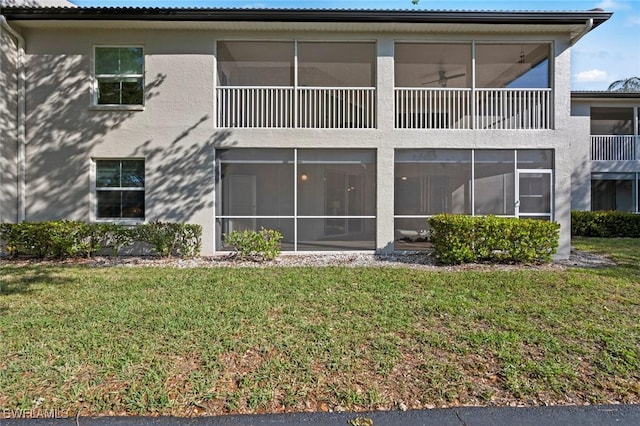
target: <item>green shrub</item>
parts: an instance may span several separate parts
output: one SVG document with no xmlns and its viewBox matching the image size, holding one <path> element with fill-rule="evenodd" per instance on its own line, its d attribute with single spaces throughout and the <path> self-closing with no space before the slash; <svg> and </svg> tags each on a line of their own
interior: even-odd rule
<svg viewBox="0 0 640 426">
<path fill-rule="evenodd" d="M 92 232 L 92 226 L 80 221 L 55 221 L 45 222 L 49 233 L 50 251 L 49 256 L 56 258 L 65 258 L 83 256 L 89 257 L 95 249 L 99 249 L 99 243 L 91 238 Z"/>
<path fill-rule="evenodd" d="M 116 256 L 123 247 L 132 245 L 136 241 L 145 242 L 151 245 L 154 252 L 161 256 L 175 255 L 185 257 L 200 255 L 202 227 L 198 225 L 157 222 L 134 226 L 127 226 L 109 223 L 88 224 L 80 221 L 64 221 L 24 222 L 16 224 L 0 223 L 0 238 L 4 243 L 6 252 L 11 256 L 27 256 L 41 259 L 49 257 L 56 258 L 66 258 L 82 256 L 90 256 L 104 247 L 111 247 L 112 254 Z"/>
<path fill-rule="evenodd" d="M 98 241 L 100 246 L 104 248 L 111 248 L 111 256 L 117 256 L 123 247 L 131 246 L 136 241 L 137 235 L 136 227 L 132 226 L 128 226 L 112 223 L 99 223 L 93 225 L 95 232 L 94 238 Z"/>
<path fill-rule="evenodd" d="M 262 260 L 274 260 L 281 252 L 281 241 L 283 237 L 281 233 L 277 230 L 269 230 L 261 227 L 260 231 L 245 230 L 243 231 L 234 231 L 224 235 L 225 243 L 233 247 L 237 251 L 233 256 L 243 259 Z"/>
<path fill-rule="evenodd" d="M 15 224 L 1 224 L 0 229 L 0 239 L 5 242 L 5 249 L 11 256 L 27 256 L 42 259 L 47 257 L 62 258 L 82 256 L 89 256 L 100 247 L 92 237 L 92 229 L 90 225 L 80 221 L 64 221 L 26 222 Z"/>
<path fill-rule="evenodd" d="M 201 239 L 202 229 L 200 225 L 163 222 L 156 221 L 147 224 L 139 225 L 136 229 L 136 236 L 139 241 L 145 242 L 151 245 L 154 252 L 158 255 L 164 257 L 171 256 L 188 257 L 199 256 L 201 248 Z"/>
<path fill-rule="evenodd" d="M 640 238 L 640 215 L 626 212 L 614 211 L 597 211 L 593 212 L 581 211 L 574 211 L 572 214 L 572 223 L 571 230 L 572 236 L 597 237 L 607 238 L 618 237 Z"/>
<path fill-rule="evenodd" d="M 428 220 L 431 228 L 430 240 L 433 244 L 437 255 L 444 264 L 456 264 L 482 261 L 510 263 L 514 262 L 533 263 L 548 262 L 556 251 L 559 239 L 559 227 L 558 223 L 528 219 L 505 218 L 492 216 L 474 216 L 441 214 L 432 217 Z"/>
</svg>

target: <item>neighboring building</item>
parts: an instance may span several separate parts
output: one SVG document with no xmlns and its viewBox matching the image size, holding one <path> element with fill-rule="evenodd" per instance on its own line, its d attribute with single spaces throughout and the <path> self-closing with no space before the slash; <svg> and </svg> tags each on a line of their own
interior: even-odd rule
<svg viewBox="0 0 640 426">
<path fill-rule="evenodd" d="M 615 210 L 640 213 L 640 93 L 620 92 L 572 92 L 572 115 L 589 121 L 589 136 L 576 144 L 582 147 L 580 159 L 573 167 L 576 171 L 573 183 L 572 209 L 577 210 Z"/>
<path fill-rule="evenodd" d="M 516 12 L 111 8 L 1 8 L 1 15 L 25 38 L 25 93 L 20 95 L 21 60 L 16 38 L 2 28 L 2 60 L 0 221 L 62 219 L 133 223 L 156 220 L 187 221 L 204 226 L 203 254 L 224 250 L 222 235 L 234 229 L 267 227 L 282 230 L 285 250 L 399 250 L 420 248 L 428 216 L 441 212 L 498 215 L 554 220 L 561 224 L 559 257 L 569 256 L 573 145 L 588 135 L 586 120 L 570 115 L 570 48 L 577 40 L 612 16 L 600 9 L 582 12 Z"/>
</svg>

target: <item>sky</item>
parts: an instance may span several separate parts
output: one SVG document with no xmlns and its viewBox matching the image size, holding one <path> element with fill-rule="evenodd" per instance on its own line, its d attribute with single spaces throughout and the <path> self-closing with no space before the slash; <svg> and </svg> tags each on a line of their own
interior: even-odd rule
<svg viewBox="0 0 640 426">
<path fill-rule="evenodd" d="M 224 7 L 247 8 L 337 8 L 368 9 L 410 9 L 451 10 L 557 10 L 568 11 L 600 8 L 614 13 L 612 18 L 582 38 L 572 50 L 572 90 L 606 90 L 610 83 L 617 80 L 635 76 L 640 77 L 640 0 L 522 0 L 518 1 L 504 0 L 471 1 L 467 0 L 420 0 L 418 6 L 414 6 L 410 0 L 351 0 L 347 1 L 315 0 L 145 0 L 71 0 L 75 5 L 87 7 L 92 6 L 115 7 L 133 6 L 138 7 Z"/>
</svg>

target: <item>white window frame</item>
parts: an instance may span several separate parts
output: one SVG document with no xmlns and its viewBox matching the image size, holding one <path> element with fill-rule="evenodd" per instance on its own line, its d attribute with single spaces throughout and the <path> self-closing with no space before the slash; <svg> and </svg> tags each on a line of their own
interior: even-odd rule
<svg viewBox="0 0 640 426">
<path fill-rule="evenodd" d="M 143 45 L 133 44 L 131 45 L 94 45 L 92 55 L 92 78 L 91 109 L 98 110 L 116 110 L 137 111 L 144 110 L 145 82 L 146 67 L 145 50 Z M 101 48 L 138 48 L 142 49 L 142 74 L 96 74 L 96 63 L 97 49 Z M 119 79 L 132 78 L 138 78 L 142 79 L 142 103 L 138 104 L 98 104 L 99 88 L 99 78 Z"/>
<path fill-rule="evenodd" d="M 115 223 L 129 225 L 141 224 L 146 222 L 147 214 L 146 185 L 146 159 L 138 157 L 100 157 L 91 159 L 90 178 L 90 221 L 98 223 Z M 98 217 L 98 210 L 97 191 L 142 191 L 145 195 L 145 202 L 144 217 L 140 218 L 102 218 Z M 97 161 L 143 161 L 145 169 L 145 182 L 143 187 L 97 187 Z"/>
</svg>

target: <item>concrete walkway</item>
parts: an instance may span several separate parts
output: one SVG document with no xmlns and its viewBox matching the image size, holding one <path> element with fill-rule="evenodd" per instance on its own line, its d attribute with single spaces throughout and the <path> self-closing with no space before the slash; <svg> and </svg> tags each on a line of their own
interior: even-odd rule
<svg viewBox="0 0 640 426">
<path fill-rule="evenodd" d="M 183 418 L 113 417 L 91 418 L 85 417 L 61 419 L 8 419 L 0 418 L 0 426 L 32 426 L 41 425 L 64 426 L 68 425 L 91 426 L 166 426 L 170 425 L 219 426 L 262 426 L 267 425 L 288 426 L 300 425 L 339 426 L 404 426 L 408 425 L 469 426 L 504 426 L 519 425 L 528 426 L 567 425 L 598 426 L 605 425 L 636 426 L 640 425 L 640 405 L 609 405 L 603 406 L 513 408 L 509 407 L 468 407 L 445 409 L 359 413 L 311 413 L 264 415 L 241 415 L 195 418 Z"/>
</svg>

